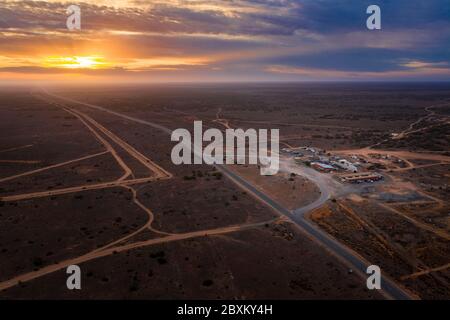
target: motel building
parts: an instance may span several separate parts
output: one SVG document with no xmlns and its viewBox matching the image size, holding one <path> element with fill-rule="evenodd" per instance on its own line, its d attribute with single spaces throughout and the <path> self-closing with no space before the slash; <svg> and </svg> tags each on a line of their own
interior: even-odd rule
<svg viewBox="0 0 450 320">
<path fill-rule="evenodd" d="M 339 176 L 342 182 L 352 183 L 373 182 L 378 181 L 383 179 L 383 176 L 377 173 L 366 172 L 364 173 L 358 173 L 343 175 Z"/>
</svg>

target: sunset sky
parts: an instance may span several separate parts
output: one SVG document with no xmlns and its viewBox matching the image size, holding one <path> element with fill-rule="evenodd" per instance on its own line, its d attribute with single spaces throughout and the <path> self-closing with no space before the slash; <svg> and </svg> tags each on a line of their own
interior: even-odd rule
<svg viewBox="0 0 450 320">
<path fill-rule="evenodd" d="M 265 81 L 408 80 L 439 80 L 450 81 L 450 0 L 397 0 L 393 1 L 337 0 L 189 0 L 140 0 L 50 1 L 0 0 L 0 82 L 58 81 L 158 82 Z M 382 30 L 369 31 L 366 27 L 366 8 L 371 4 L 380 5 L 382 14 Z M 81 7 L 81 31 L 69 31 L 66 27 L 66 9 L 71 3 Z"/>
</svg>

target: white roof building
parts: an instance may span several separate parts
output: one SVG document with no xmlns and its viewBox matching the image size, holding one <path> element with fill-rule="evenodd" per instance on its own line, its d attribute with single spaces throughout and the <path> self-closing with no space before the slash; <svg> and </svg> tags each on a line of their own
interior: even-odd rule
<svg viewBox="0 0 450 320">
<path fill-rule="evenodd" d="M 358 171 L 357 167 L 350 162 L 345 159 L 341 159 L 333 163 L 339 167 L 348 171 L 356 172 Z"/>
</svg>

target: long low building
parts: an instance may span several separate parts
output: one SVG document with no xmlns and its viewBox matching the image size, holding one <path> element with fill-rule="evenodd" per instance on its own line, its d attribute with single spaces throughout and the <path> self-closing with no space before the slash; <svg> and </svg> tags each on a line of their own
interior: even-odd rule
<svg viewBox="0 0 450 320">
<path fill-rule="evenodd" d="M 341 180 L 341 181 L 346 182 L 353 183 L 358 182 L 377 181 L 383 179 L 383 177 L 381 174 L 369 172 L 365 172 L 367 173 L 360 173 L 348 174 L 339 176 Z"/>
</svg>

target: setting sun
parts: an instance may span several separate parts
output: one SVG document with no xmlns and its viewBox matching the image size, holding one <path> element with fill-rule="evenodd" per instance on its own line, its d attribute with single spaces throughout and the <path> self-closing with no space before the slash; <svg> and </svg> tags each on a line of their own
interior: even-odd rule
<svg viewBox="0 0 450 320">
<path fill-rule="evenodd" d="M 44 64 L 46 67 L 50 67 L 74 69 L 96 69 L 107 66 L 107 64 L 102 57 L 96 56 L 71 56 L 67 57 L 50 57 L 45 60 Z"/>
</svg>

